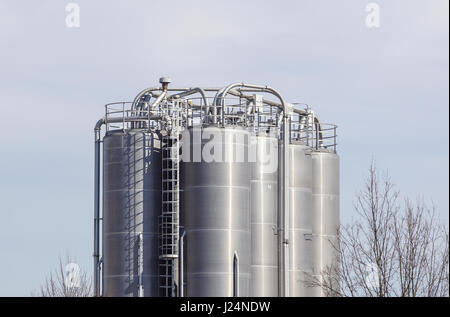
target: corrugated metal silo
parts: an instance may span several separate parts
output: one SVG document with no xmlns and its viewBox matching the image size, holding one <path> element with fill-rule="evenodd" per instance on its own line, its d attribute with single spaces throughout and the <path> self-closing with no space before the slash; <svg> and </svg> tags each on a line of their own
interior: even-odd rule
<svg viewBox="0 0 450 317">
<path fill-rule="evenodd" d="M 107 132 L 103 140 L 103 238 L 103 296 L 158 296 L 158 217 L 161 207 L 161 161 L 160 142 L 157 134 L 141 130 L 116 130 Z"/>
<path fill-rule="evenodd" d="M 181 208 L 184 212 L 182 223 L 186 232 L 185 254 L 186 296 L 199 296 L 203 297 L 218 296 L 249 296 L 250 288 L 250 267 L 251 245 L 250 222 L 250 181 L 251 165 L 245 157 L 243 162 L 181 162 L 180 167 L 181 191 Z M 222 140 L 223 144 L 222 148 L 224 157 L 233 153 L 233 148 L 240 146 L 247 152 L 249 134 L 247 130 L 237 126 L 222 128 L 202 128 L 203 135 L 211 131 Z M 190 132 L 193 153 L 200 148 L 204 153 L 209 140 L 193 139 L 193 128 Z"/>
<path fill-rule="evenodd" d="M 338 266 L 338 255 L 336 251 L 337 241 L 337 234 L 339 223 L 339 156 L 333 151 L 325 149 L 312 151 L 313 180 L 312 183 L 313 207 L 313 227 L 314 273 L 318 277 L 324 269 Z M 314 292 L 314 296 L 326 296 L 323 291 L 315 287 Z"/>
<path fill-rule="evenodd" d="M 304 273 L 312 274 L 312 268 L 312 192 L 311 188 L 312 178 L 311 148 L 301 142 L 293 141 L 289 148 L 290 162 L 290 214 L 289 263 L 289 296 L 295 297 L 306 296 L 310 296 L 310 290 L 305 283 L 308 276 Z"/>
<path fill-rule="evenodd" d="M 266 134 L 260 134 L 253 137 L 253 143 L 256 161 L 253 165 L 251 179 L 251 234 L 252 238 L 251 279 L 251 290 L 250 295 L 259 297 L 268 296 L 277 296 L 278 289 L 277 250 L 277 236 L 278 186 L 278 173 L 277 166 L 278 150 L 278 139 L 276 135 Z"/>
<path fill-rule="evenodd" d="M 106 114 L 95 124 L 94 221 L 94 296 L 259 296 L 326 296 L 320 289 L 308 287 L 307 281 L 312 274 L 318 276 L 325 267 L 338 264 L 333 244 L 337 242 L 337 228 L 339 224 L 339 158 L 336 154 L 336 125 L 322 124 L 310 108 L 301 109 L 287 103 L 277 91 L 266 85 L 234 83 L 222 88 L 169 88 L 170 78 L 160 78 L 161 87 L 151 87 L 140 92 L 132 103 L 120 102 L 106 105 Z M 181 163 L 177 151 L 181 132 Z M 274 96 L 279 100 L 266 99 L 266 93 Z M 185 98 L 200 93 L 201 98 Z M 105 137 L 101 138 L 102 126 L 105 126 Z M 101 146 L 103 142 L 103 164 L 101 164 Z M 99 204 L 103 197 L 103 209 Z"/>
</svg>

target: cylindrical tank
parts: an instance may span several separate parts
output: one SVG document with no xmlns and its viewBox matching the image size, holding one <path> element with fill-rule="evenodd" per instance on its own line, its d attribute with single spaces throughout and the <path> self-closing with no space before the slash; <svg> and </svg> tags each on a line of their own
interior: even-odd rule
<svg viewBox="0 0 450 317">
<path fill-rule="evenodd" d="M 158 217 L 161 207 L 161 161 L 160 140 L 157 134 L 141 130 L 117 130 L 107 132 L 103 140 L 103 277 L 103 296 L 158 296 Z"/>
<path fill-rule="evenodd" d="M 339 159 L 338 155 L 331 151 L 324 149 L 312 151 L 313 180 L 312 183 L 313 207 L 313 263 L 315 276 L 319 278 L 324 270 L 332 270 L 336 269 L 338 264 L 337 237 L 339 223 Z M 314 296 L 323 296 L 327 295 L 317 286 L 314 290 Z"/>
<path fill-rule="evenodd" d="M 312 273 L 312 191 L 311 187 L 312 181 L 312 170 L 311 149 L 306 145 L 299 142 L 293 141 L 289 147 L 290 164 L 289 169 L 290 185 L 289 198 L 290 196 L 289 245 L 289 296 L 296 297 L 300 297 L 311 296 L 311 291 L 306 282 Z"/>
<path fill-rule="evenodd" d="M 181 162 L 180 167 L 181 191 L 181 209 L 183 213 L 180 219 L 186 233 L 185 256 L 186 296 L 249 296 L 250 288 L 250 267 L 251 245 L 250 222 L 250 180 L 251 166 L 247 157 L 249 132 L 241 127 L 234 127 L 219 128 L 210 127 L 196 130 L 202 132 L 203 139 L 195 137 L 198 133 L 194 133 L 192 127 L 190 131 L 192 156 L 199 155 L 198 151 L 202 152 L 202 162 Z M 236 149 L 240 149 L 237 153 L 245 152 L 245 157 L 239 162 L 236 158 L 231 159 Z M 209 162 L 209 154 L 215 155 L 215 161 Z"/>
<path fill-rule="evenodd" d="M 258 297 L 272 297 L 277 296 L 278 289 L 277 254 L 278 249 L 277 244 L 277 235 L 278 183 L 278 140 L 275 134 L 260 134 L 258 135 L 252 135 L 251 150 L 255 155 L 251 178 L 251 235 L 252 246 L 251 269 L 251 288 L 250 295 Z"/>
</svg>

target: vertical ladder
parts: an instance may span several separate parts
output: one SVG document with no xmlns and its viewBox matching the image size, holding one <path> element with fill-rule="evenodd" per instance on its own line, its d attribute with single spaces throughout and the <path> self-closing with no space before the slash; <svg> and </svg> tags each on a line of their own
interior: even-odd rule
<svg viewBox="0 0 450 317">
<path fill-rule="evenodd" d="M 178 255 L 179 219 L 179 161 L 178 140 L 179 136 L 178 111 L 169 108 L 168 113 L 171 118 L 171 125 L 166 127 L 166 135 L 163 136 L 162 157 L 162 207 L 159 225 L 159 235 L 160 241 L 159 246 L 160 284 L 159 282 L 161 296 L 168 297 L 175 297 L 177 292 L 176 287 L 176 278 L 175 273 L 177 265 Z"/>
</svg>

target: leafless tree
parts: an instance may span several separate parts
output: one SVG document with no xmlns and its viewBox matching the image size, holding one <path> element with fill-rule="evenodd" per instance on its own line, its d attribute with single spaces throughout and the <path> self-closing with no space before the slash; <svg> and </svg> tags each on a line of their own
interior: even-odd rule
<svg viewBox="0 0 450 317">
<path fill-rule="evenodd" d="M 353 296 L 383 297 L 400 296 L 404 297 L 427 296 L 449 296 L 449 230 L 436 218 L 435 207 L 428 207 L 421 199 L 414 203 L 406 197 L 403 203 L 399 203 L 399 194 L 387 174 L 380 180 L 374 162 L 369 169 L 369 174 L 364 187 L 356 196 L 354 207 L 358 217 L 350 223 L 339 228 L 338 242 L 332 245 L 337 257 L 336 261 L 337 265 L 324 267 L 319 276 L 311 276 L 308 282 L 309 287 L 320 287 L 327 296 Z"/>
<path fill-rule="evenodd" d="M 46 278 L 45 282 L 39 288 L 35 295 L 43 297 L 88 297 L 93 296 L 92 291 L 92 280 L 89 274 L 84 270 L 75 265 L 70 265 L 75 262 L 69 255 L 64 262 L 60 256 L 57 267 L 51 270 L 50 274 Z"/>
</svg>

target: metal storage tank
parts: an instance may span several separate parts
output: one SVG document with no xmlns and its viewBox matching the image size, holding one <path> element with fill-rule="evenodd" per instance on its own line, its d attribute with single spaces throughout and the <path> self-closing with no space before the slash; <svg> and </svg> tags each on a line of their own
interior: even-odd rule
<svg viewBox="0 0 450 317">
<path fill-rule="evenodd" d="M 278 139 L 274 133 L 259 133 L 261 134 L 252 136 L 253 141 L 251 147 L 255 154 L 256 161 L 253 165 L 251 179 L 251 234 L 252 246 L 251 269 L 251 288 L 250 295 L 258 297 L 273 297 L 277 296 L 278 288 L 278 272 L 277 268 L 278 262 L 277 254 L 278 250 L 277 239 L 278 183 Z"/>
<path fill-rule="evenodd" d="M 332 244 L 336 241 L 339 222 L 339 159 L 336 153 L 336 126 L 321 123 L 307 104 L 304 110 L 287 103 L 277 91 L 265 85 L 234 83 L 222 88 L 169 88 L 170 78 L 160 78 L 161 87 L 150 87 L 139 92 L 132 103 L 120 102 L 106 105 L 106 114 L 95 124 L 94 217 L 94 296 L 313 296 L 325 296 L 319 288 L 308 288 L 307 281 L 311 274 L 318 276 L 326 266 L 339 264 Z M 174 149 L 179 145 L 179 132 L 181 136 L 183 161 L 171 160 Z M 272 149 L 273 165 L 267 164 L 265 151 Z M 189 147 L 183 140 L 186 135 L 190 135 Z M 99 161 L 103 142 L 103 164 Z M 238 98 L 227 100 L 227 94 Z M 190 98 L 197 93 L 202 98 Z M 102 126 L 106 134 L 101 138 Z M 254 146 L 257 154 L 251 153 Z"/>
<path fill-rule="evenodd" d="M 331 150 L 323 149 L 312 151 L 313 177 L 312 185 L 313 205 L 313 227 L 314 273 L 317 277 L 327 267 L 336 267 L 338 264 L 338 255 L 335 248 L 337 245 L 337 235 L 339 223 L 339 156 Z M 314 288 L 314 296 L 325 296 L 324 291 L 318 288 Z"/>
<path fill-rule="evenodd" d="M 289 226 L 290 230 L 289 237 L 289 296 L 298 297 L 311 296 L 310 288 L 305 283 L 308 277 L 312 272 L 312 222 L 312 168 L 311 151 L 310 147 L 299 141 L 292 141 L 289 149 L 290 161 L 290 222 Z"/>
<path fill-rule="evenodd" d="M 205 297 L 212 296 L 249 296 L 250 288 L 250 267 L 251 245 L 250 222 L 250 180 L 251 166 L 246 156 L 242 162 L 181 162 L 180 167 L 181 191 L 181 203 L 180 208 L 184 214 L 181 219 L 186 234 L 184 254 L 185 258 L 186 296 L 190 297 L 195 296 Z M 222 150 L 227 159 L 233 153 L 232 149 L 238 146 L 242 147 L 247 153 L 249 132 L 244 128 L 238 126 L 221 128 L 202 128 L 203 133 L 218 131 L 223 143 Z M 198 146 L 203 152 L 209 140 L 193 140 L 193 128 L 189 128 L 193 153 Z"/>
<path fill-rule="evenodd" d="M 103 140 L 103 270 L 103 296 L 158 296 L 158 217 L 161 207 L 161 160 L 160 141 L 157 134 L 142 130 L 116 130 L 107 132 Z"/>
</svg>

